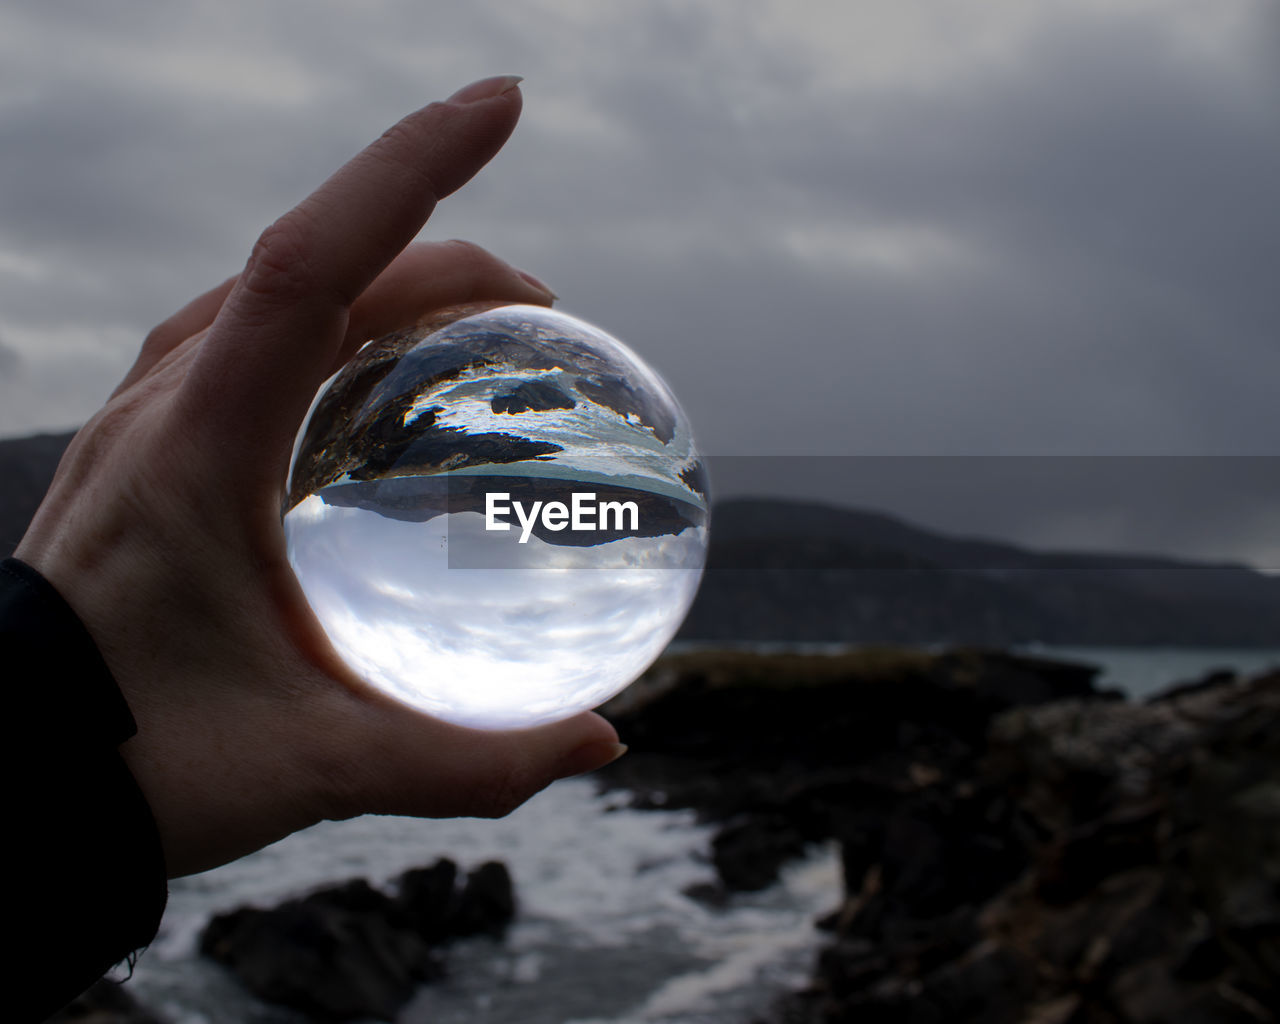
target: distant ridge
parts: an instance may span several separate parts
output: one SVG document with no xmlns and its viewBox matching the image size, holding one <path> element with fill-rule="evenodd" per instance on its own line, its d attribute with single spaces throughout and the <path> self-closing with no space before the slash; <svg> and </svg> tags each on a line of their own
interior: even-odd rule
<svg viewBox="0 0 1280 1024">
<path fill-rule="evenodd" d="M 1280 648 L 1280 579 L 1240 565 L 1195 562 L 1161 557 L 1035 551 L 1010 544 L 951 536 L 926 530 L 884 513 L 767 498 L 721 501 L 714 506 L 709 567 L 700 593 L 680 634 L 681 639 L 721 642 L 796 642 L 1101 645 Z M 48 486 L 70 433 L 0 441 L 0 556 L 11 553 Z"/>
<path fill-rule="evenodd" d="M 713 512 L 711 554 L 702 589 L 680 634 L 686 640 L 797 642 L 1113 645 L 1280 647 L 1280 579 L 1241 565 L 1202 563 L 1163 557 L 1033 551 L 1016 545 L 938 534 L 881 513 L 781 500 L 755 499 L 718 502 Z"/>
</svg>

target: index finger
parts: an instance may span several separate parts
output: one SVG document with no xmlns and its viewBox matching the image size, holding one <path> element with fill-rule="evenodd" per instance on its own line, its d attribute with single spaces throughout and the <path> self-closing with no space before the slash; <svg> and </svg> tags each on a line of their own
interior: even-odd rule
<svg viewBox="0 0 1280 1024">
<path fill-rule="evenodd" d="M 281 481 L 296 429 L 343 341 L 350 305 L 421 229 L 439 199 L 461 187 L 499 150 L 513 130 L 521 107 L 517 76 L 503 76 L 472 83 L 445 101 L 430 104 L 398 122 L 260 236 L 241 275 L 223 305 L 183 382 L 178 408 L 184 428 L 218 432 L 208 450 L 229 456 L 245 468 L 244 457 L 253 452 L 251 464 Z"/>
</svg>

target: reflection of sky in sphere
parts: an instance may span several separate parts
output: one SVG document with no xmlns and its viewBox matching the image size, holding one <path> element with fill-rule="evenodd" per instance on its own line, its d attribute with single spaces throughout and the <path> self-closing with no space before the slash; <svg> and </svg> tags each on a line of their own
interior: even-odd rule
<svg viewBox="0 0 1280 1024">
<path fill-rule="evenodd" d="M 533 725 L 599 704 L 633 679 L 659 654 L 681 623 L 698 585 L 705 542 L 701 528 L 654 538 L 631 537 L 599 545 L 578 547 L 549 545 L 533 536 L 519 545 L 519 531 L 486 532 L 483 517 L 474 513 L 442 515 L 423 523 L 393 520 L 362 508 L 333 506 L 312 495 L 284 520 L 292 562 L 318 618 L 351 667 L 367 680 L 421 710 L 461 724 L 491 728 Z"/>
</svg>

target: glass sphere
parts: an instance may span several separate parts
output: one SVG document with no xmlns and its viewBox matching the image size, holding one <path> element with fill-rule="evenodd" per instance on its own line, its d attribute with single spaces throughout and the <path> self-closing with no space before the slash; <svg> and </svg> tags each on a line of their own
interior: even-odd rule
<svg viewBox="0 0 1280 1024">
<path fill-rule="evenodd" d="M 340 655 L 367 682 L 413 707 L 455 724 L 488 729 L 518 728 L 554 721 L 600 704 L 641 674 L 673 637 L 694 598 L 706 557 L 708 518 L 705 477 L 685 415 L 663 381 L 620 341 L 579 319 L 535 305 L 457 307 L 365 346 L 320 392 L 296 444 L 283 523 L 289 559 L 318 619 Z"/>
</svg>

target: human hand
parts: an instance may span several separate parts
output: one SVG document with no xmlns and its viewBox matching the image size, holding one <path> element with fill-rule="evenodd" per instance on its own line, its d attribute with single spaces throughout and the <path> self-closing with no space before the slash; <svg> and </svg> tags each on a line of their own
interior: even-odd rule
<svg viewBox="0 0 1280 1024">
<path fill-rule="evenodd" d="M 242 273 L 190 303 L 150 333 L 133 368 L 103 409 L 75 437 L 16 555 L 45 575 L 76 611 L 101 650 L 136 718 L 139 733 L 121 748 L 157 819 L 170 876 L 200 871 L 244 854 L 319 820 L 375 812 L 434 817 L 504 815 L 556 778 L 598 768 L 621 752 L 611 725 L 590 712 L 537 729 L 492 734 L 450 725 L 410 709 L 364 684 L 338 657 L 314 619 L 286 558 L 280 513 L 293 440 L 318 386 L 364 342 L 446 305 L 483 299 L 549 304 L 552 296 L 535 280 L 465 242 L 408 246 L 439 200 L 463 185 L 502 147 L 517 121 L 522 101 L 514 78 L 484 79 L 403 119 L 261 235 Z"/>
</svg>

